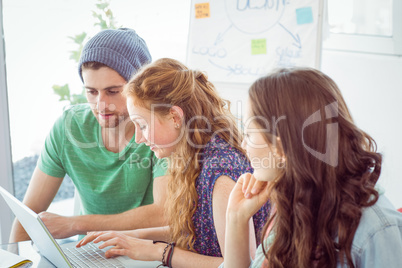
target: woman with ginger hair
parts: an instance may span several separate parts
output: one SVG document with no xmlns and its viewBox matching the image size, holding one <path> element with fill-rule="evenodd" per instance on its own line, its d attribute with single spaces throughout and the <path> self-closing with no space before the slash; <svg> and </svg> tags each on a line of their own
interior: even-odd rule
<svg viewBox="0 0 402 268">
<path fill-rule="evenodd" d="M 390 202 L 375 187 L 381 171 L 382 156 L 376 152 L 376 143 L 372 138 L 355 125 L 339 89 L 331 78 L 316 69 L 295 68 L 278 70 L 272 74 L 257 80 L 250 88 L 243 146 L 246 150 L 251 162 L 265 157 L 272 160 L 273 165 L 258 168 L 254 166 L 254 174 L 244 174 L 238 181 L 230 196 L 227 214 L 225 262 L 221 267 L 299 267 L 303 268 L 318 267 L 402 267 L 402 215 L 395 210 Z M 251 216 L 270 198 L 272 210 L 263 233 L 265 239 L 258 249 L 253 263 L 251 262 L 247 238 L 247 223 Z"/>
<path fill-rule="evenodd" d="M 130 80 L 125 89 L 129 114 L 136 127 L 135 139 L 137 143 L 144 143 L 152 148 L 157 158 L 169 158 L 168 173 L 170 177 L 167 190 L 166 214 L 169 221 L 166 227 L 120 232 L 94 232 L 87 235 L 77 246 L 81 246 L 91 241 L 97 242 L 105 241 L 100 247 L 116 246 L 106 252 L 106 256 L 123 255 L 140 260 L 158 260 L 168 267 L 216 267 L 223 262 L 226 211 L 229 194 L 241 174 L 253 171 L 241 145 L 241 135 L 236 127 L 236 123 L 229 109 L 229 103 L 219 97 L 214 87 L 202 72 L 190 70 L 178 61 L 170 59 L 160 59 L 145 67 Z M 249 240 L 250 250 L 254 250 L 259 242 L 258 238 L 268 212 L 269 205 L 267 202 L 249 222 L 250 228 Z M 168 243 L 157 242 L 162 240 Z"/>
</svg>

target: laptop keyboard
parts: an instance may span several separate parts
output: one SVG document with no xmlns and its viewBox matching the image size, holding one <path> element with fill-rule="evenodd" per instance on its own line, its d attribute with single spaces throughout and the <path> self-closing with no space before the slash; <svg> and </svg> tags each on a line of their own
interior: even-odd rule
<svg viewBox="0 0 402 268">
<path fill-rule="evenodd" d="M 74 267 L 81 267 L 86 268 L 91 267 L 123 267 L 125 266 L 121 262 L 116 259 L 112 258 L 107 259 L 105 256 L 104 251 L 101 250 L 93 244 L 90 243 L 86 245 L 79 248 L 72 247 L 70 248 L 66 248 L 63 250 L 66 255 L 73 266 Z"/>
</svg>

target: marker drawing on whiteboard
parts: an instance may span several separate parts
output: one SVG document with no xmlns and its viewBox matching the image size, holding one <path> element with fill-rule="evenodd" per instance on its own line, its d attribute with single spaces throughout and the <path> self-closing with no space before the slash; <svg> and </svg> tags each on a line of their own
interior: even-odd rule
<svg viewBox="0 0 402 268">
<path fill-rule="evenodd" d="M 295 46 L 300 49 L 301 49 L 302 45 L 301 47 L 301 42 L 300 38 L 298 34 L 295 35 L 292 33 L 284 26 L 280 23 L 277 24 L 282 27 L 288 34 L 290 34 L 295 41 L 294 43 L 291 43 Z"/>
<path fill-rule="evenodd" d="M 215 57 L 220 58 L 224 58 L 227 56 L 227 52 L 225 48 L 221 48 L 214 46 L 194 46 L 191 53 L 196 54 L 203 56 Z"/>
<path fill-rule="evenodd" d="M 249 76 L 254 76 L 256 77 L 261 76 L 267 73 L 267 70 L 264 68 L 256 68 L 246 67 L 240 64 L 234 64 L 234 66 L 222 66 L 217 64 L 210 59 L 207 60 L 214 66 L 221 69 L 228 71 L 227 76 L 231 75 L 235 75 L 240 76 L 238 75 Z"/>
<path fill-rule="evenodd" d="M 271 9 L 276 8 L 274 9 L 278 10 L 280 3 L 281 1 L 283 6 L 286 4 L 286 0 L 281 0 L 283 1 L 277 0 L 267 0 L 263 1 L 257 0 L 251 0 L 243 1 L 237 0 L 237 10 L 242 11 L 244 11 L 248 9 Z M 244 4 L 241 6 L 240 7 L 239 2 L 243 2 L 240 4 Z"/>
<path fill-rule="evenodd" d="M 286 0 L 225 0 L 225 7 L 226 13 L 233 26 L 239 31 L 246 34 L 259 34 L 268 31 L 278 23 L 282 17 L 285 9 L 288 4 Z"/>
<path fill-rule="evenodd" d="M 299 58 L 301 58 L 301 54 L 302 54 L 300 49 L 294 49 L 287 47 L 277 47 L 276 50 L 276 54 L 278 55 L 279 59 L 277 63 L 277 66 L 280 67 L 292 67 L 296 65 L 296 64 L 294 61 L 294 59 Z"/>
<path fill-rule="evenodd" d="M 233 25 L 231 24 L 227 29 L 220 33 L 218 33 L 217 37 L 214 43 L 215 46 L 219 44 L 219 43 L 223 41 L 223 36 L 231 29 Z"/>
</svg>

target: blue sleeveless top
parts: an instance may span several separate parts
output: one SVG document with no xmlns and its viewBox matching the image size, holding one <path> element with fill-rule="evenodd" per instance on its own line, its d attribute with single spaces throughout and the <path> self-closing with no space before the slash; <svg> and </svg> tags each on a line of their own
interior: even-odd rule
<svg viewBox="0 0 402 268">
<path fill-rule="evenodd" d="M 237 149 L 228 144 L 225 140 L 216 135 L 206 144 L 200 160 L 201 166 L 201 172 L 196 182 L 196 188 L 198 195 L 198 205 L 195 213 L 193 217 L 193 221 L 195 229 L 196 239 L 194 244 L 194 248 L 197 253 L 209 256 L 222 257 L 217 235 L 214 227 L 212 198 L 213 188 L 217 179 L 221 176 L 225 175 L 236 181 L 243 173 L 252 173 L 253 170 L 246 156 Z M 268 201 L 253 217 L 257 243 L 257 247 L 260 243 L 261 232 L 267 218 L 270 206 Z"/>
</svg>

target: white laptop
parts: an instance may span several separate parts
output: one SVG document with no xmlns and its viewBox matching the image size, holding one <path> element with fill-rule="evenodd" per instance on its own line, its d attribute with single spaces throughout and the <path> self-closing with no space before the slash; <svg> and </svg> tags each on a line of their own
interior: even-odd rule
<svg viewBox="0 0 402 268">
<path fill-rule="evenodd" d="M 156 261 L 150 262 L 133 260 L 125 256 L 120 256 L 115 258 L 107 259 L 103 256 L 106 249 L 100 250 L 95 244 L 91 243 L 83 247 L 77 249 L 75 246 L 76 242 L 59 245 L 53 237 L 38 215 L 29 208 L 0 186 L 0 193 L 8 205 L 20 222 L 42 255 L 48 259 L 52 264 L 59 268 L 70 267 L 144 267 L 144 268 L 157 266 L 162 263 Z"/>
</svg>

